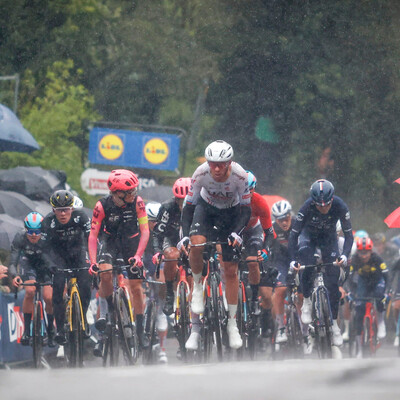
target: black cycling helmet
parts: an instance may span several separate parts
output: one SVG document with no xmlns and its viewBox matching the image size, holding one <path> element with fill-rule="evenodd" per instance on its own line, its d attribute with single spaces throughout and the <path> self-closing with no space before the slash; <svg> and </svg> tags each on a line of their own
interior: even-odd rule
<svg viewBox="0 0 400 400">
<path fill-rule="evenodd" d="M 66 190 L 56 190 L 58 191 L 54 192 L 50 198 L 50 204 L 53 208 L 68 207 L 72 207 L 74 202 L 74 196 L 70 191 Z"/>
<path fill-rule="evenodd" d="M 324 206 L 328 205 L 332 202 L 334 193 L 334 187 L 330 181 L 324 179 L 320 179 L 313 183 L 310 189 L 310 194 L 312 199 L 316 205 L 320 206 Z"/>
</svg>

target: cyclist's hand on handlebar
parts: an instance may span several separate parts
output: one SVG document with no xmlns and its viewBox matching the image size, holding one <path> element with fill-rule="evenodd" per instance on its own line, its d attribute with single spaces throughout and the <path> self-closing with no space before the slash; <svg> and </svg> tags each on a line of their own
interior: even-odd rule
<svg viewBox="0 0 400 400">
<path fill-rule="evenodd" d="M 14 287 L 17 287 L 18 288 L 22 282 L 22 278 L 21 280 L 20 276 L 16 276 L 13 280 L 12 282 Z"/>
<path fill-rule="evenodd" d="M 233 247 L 239 247 L 242 245 L 243 241 L 243 240 L 236 232 L 232 232 L 228 237 L 228 244 Z"/>
<path fill-rule="evenodd" d="M 261 249 L 263 250 L 258 250 L 258 261 L 267 261 L 269 258 L 269 251 L 266 249 Z"/>
<path fill-rule="evenodd" d="M 177 246 L 176 246 L 179 252 L 183 252 L 187 257 L 188 253 L 187 248 L 190 242 L 190 241 L 189 237 L 185 236 L 177 243 Z"/>
<path fill-rule="evenodd" d="M 337 264 L 340 268 L 341 267 L 345 268 L 347 265 L 347 257 L 345 255 L 341 255 L 337 260 Z"/>
<path fill-rule="evenodd" d="M 156 265 L 165 257 L 159 252 L 158 252 L 154 254 L 152 258 L 152 263 Z"/>
<path fill-rule="evenodd" d="M 138 255 L 136 255 L 128 259 L 129 264 L 134 267 L 143 267 L 143 265 L 142 258 Z"/>
<path fill-rule="evenodd" d="M 292 261 L 291 260 L 289 269 L 288 273 L 290 274 L 294 274 L 298 272 L 300 268 L 300 263 L 296 261 Z"/>
<path fill-rule="evenodd" d="M 98 264 L 96 263 L 92 263 L 88 271 L 90 275 L 97 275 L 97 274 L 99 270 Z"/>
</svg>

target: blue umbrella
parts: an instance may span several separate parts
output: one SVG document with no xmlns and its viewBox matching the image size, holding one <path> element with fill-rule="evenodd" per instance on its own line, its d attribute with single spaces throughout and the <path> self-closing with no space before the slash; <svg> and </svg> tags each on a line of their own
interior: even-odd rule
<svg viewBox="0 0 400 400">
<path fill-rule="evenodd" d="M 31 134 L 26 130 L 13 112 L 4 105 L 0 104 L 0 151 L 26 152 L 28 153 L 41 148 Z"/>
</svg>

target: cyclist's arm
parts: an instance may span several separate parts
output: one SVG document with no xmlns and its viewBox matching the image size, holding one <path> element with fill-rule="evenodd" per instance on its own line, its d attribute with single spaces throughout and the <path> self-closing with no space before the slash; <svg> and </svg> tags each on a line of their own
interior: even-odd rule
<svg viewBox="0 0 400 400">
<path fill-rule="evenodd" d="M 145 206 L 144 202 L 140 196 L 138 196 L 136 204 L 136 211 L 137 213 L 140 232 L 140 238 L 138 247 L 136 253 L 137 256 L 142 257 L 146 248 L 150 236 L 150 232 L 148 224 L 148 218 L 145 210 Z"/>
<path fill-rule="evenodd" d="M 258 211 L 260 222 L 264 232 L 264 241 L 263 248 L 271 248 L 272 242 L 276 236 L 274 229 L 273 229 L 271 216 L 270 209 L 267 202 L 262 196 L 257 196 Z"/>
<path fill-rule="evenodd" d="M 90 262 L 91 264 L 95 264 L 97 261 L 97 242 L 103 219 L 105 218 L 105 214 L 104 209 L 100 201 L 98 201 L 93 211 L 93 215 L 91 224 L 91 228 L 88 240 L 88 247 Z"/>
<path fill-rule="evenodd" d="M 163 203 L 158 213 L 156 225 L 155 225 L 151 234 L 154 253 L 162 253 L 163 242 L 166 235 L 166 231 L 170 220 L 170 212 Z"/>
<path fill-rule="evenodd" d="M 288 248 L 290 258 L 292 261 L 296 260 L 297 252 L 298 238 L 305 225 L 306 218 L 308 207 L 308 202 L 306 202 L 301 208 L 293 222 L 293 226 L 289 235 Z"/>
<path fill-rule="evenodd" d="M 247 225 L 251 216 L 251 209 L 250 205 L 241 205 L 240 208 L 240 213 L 238 217 L 235 225 L 233 231 L 234 232 L 240 235 L 241 235 L 244 229 Z"/>
</svg>

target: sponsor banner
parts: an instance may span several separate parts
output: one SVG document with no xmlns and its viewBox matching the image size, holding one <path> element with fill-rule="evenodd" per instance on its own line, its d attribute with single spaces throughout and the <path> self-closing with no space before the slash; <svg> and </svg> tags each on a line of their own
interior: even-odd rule
<svg viewBox="0 0 400 400">
<path fill-rule="evenodd" d="M 109 190 L 107 184 L 108 177 L 111 171 L 101 171 L 93 168 L 89 168 L 84 171 L 81 176 L 81 186 L 83 190 L 87 193 L 91 195 L 105 195 L 109 194 Z M 139 177 L 139 190 L 147 188 L 156 187 L 157 185 L 154 179 Z"/>
<path fill-rule="evenodd" d="M 168 170 L 174 170 L 178 168 L 180 140 L 179 136 L 165 133 L 156 133 L 122 130 L 96 127 L 90 131 L 89 150 L 89 162 L 96 164 L 104 164 L 151 169 Z"/>
</svg>

